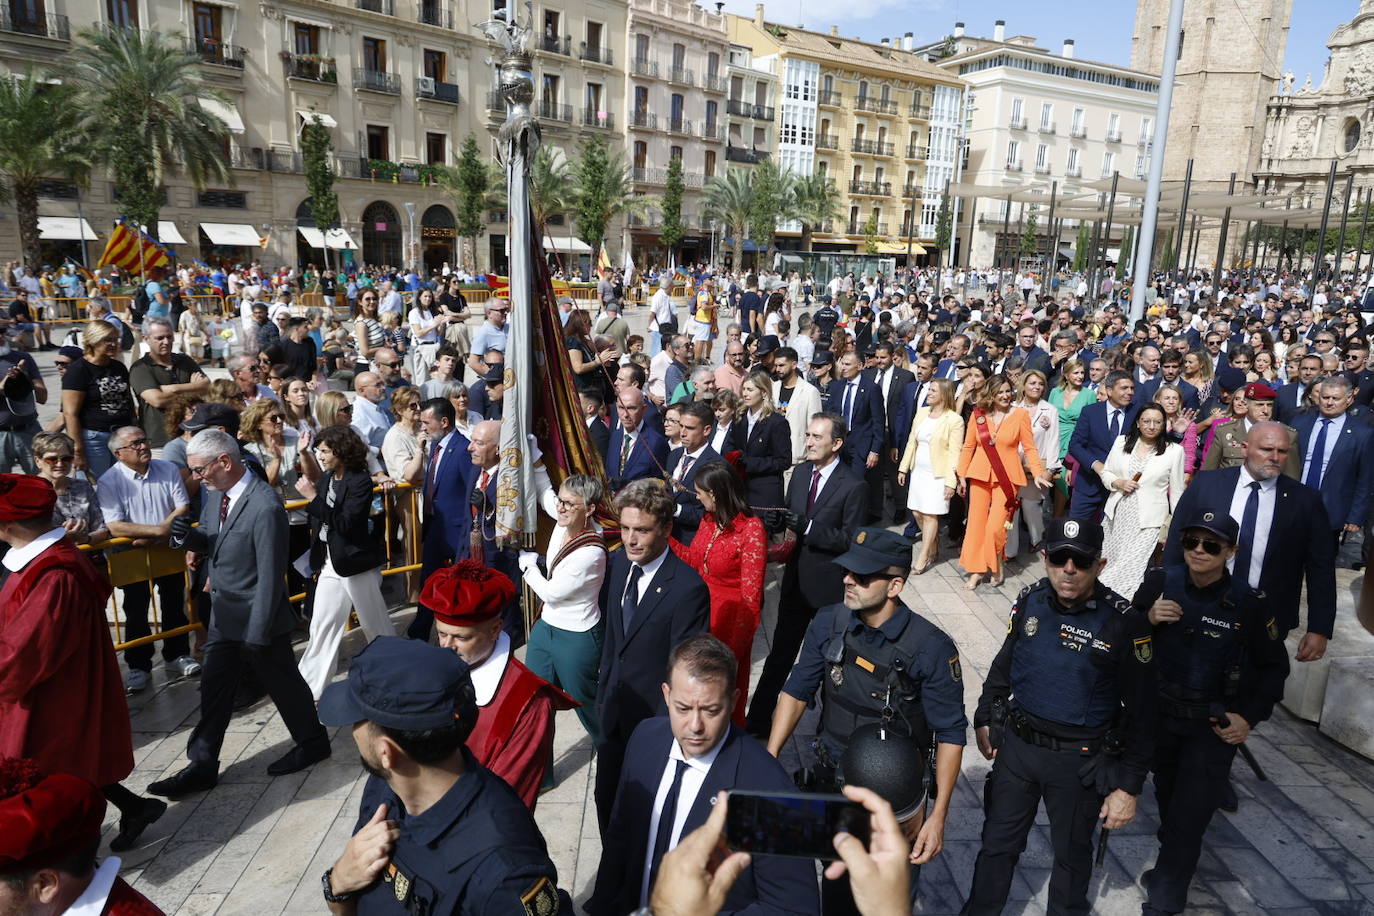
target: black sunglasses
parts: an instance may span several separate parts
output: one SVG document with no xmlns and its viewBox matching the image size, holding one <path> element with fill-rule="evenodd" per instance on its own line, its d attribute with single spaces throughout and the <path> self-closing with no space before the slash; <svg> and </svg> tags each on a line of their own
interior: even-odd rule
<svg viewBox="0 0 1374 916">
<path fill-rule="evenodd" d="M 861 587 L 867 587 L 877 580 L 890 580 L 899 577 L 891 574 L 881 573 L 860 574 L 851 570 L 848 575 L 854 580 L 855 584 Z"/>
<path fill-rule="evenodd" d="M 1096 558 L 1088 557 L 1073 549 L 1066 548 L 1045 553 L 1046 559 L 1050 565 L 1058 568 L 1066 565 L 1072 560 L 1077 568 L 1084 569 L 1096 562 Z"/>
<path fill-rule="evenodd" d="M 1220 554 L 1227 545 L 1221 543 L 1210 539 L 1203 538 L 1196 536 L 1185 536 L 1182 540 L 1182 546 L 1185 551 L 1191 551 L 1196 550 L 1200 547 L 1208 554 L 1212 556 L 1216 556 Z"/>
</svg>

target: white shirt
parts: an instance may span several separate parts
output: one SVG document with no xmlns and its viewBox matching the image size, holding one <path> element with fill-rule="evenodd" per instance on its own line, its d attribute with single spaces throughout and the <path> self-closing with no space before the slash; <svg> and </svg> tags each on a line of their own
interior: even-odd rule
<svg viewBox="0 0 1374 916">
<path fill-rule="evenodd" d="M 368 445 L 378 449 L 383 443 L 387 432 L 392 424 L 383 412 L 381 407 L 361 395 L 352 400 L 353 418 L 351 425 Z"/>
<path fill-rule="evenodd" d="M 1252 535 L 1251 563 L 1245 579 L 1252 587 L 1258 588 L 1276 503 L 1277 478 L 1260 482 L 1258 513 Z M 1249 485 L 1256 480 L 1242 464 L 1229 509 L 1229 513 L 1238 524 L 1242 524 L 1246 504 L 1251 492 Z M 1234 557 L 1228 565 L 1234 575 Z"/>
<path fill-rule="evenodd" d="M 820 473 L 820 477 L 817 483 L 816 488 L 817 500 L 824 491 L 830 477 L 839 463 L 838 457 L 837 457 L 824 467 L 819 469 Z M 809 534 L 812 521 L 808 519 L 804 534 Z M 808 480 L 807 485 L 809 495 L 810 487 L 810 483 Z M 813 466 L 812 471 L 818 470 Z"/>
<path fill-rule="evenodd" d="M 1320 458 L 1322 479 L 1324 478 L 1332 456 L 1345 422 L 1345 413 L 1329 420 L 1319 415 L 1313 426 L 1303 463 L 1302 480 L 1306 481 L 1310 464 L 1314 459 L 1314 454 L 1317 438 L 1321 432 L 1323 423 L 1327 422 L 1324 452 Z"/>
<path fill-rule="evenodd" d="M 1124 409 L 1112 406 L 1108 402 L 1107 413 L 1107 422 L 1109 431 L 1114 423 L 1117 425 L 1119 435 L 1123 435 L 1128 432 L 1125 423 Z"/>
<path fill-rule="evenodd" d="M 651 311 L 653 318 L 657 325 L 669 324 L 673 321 L 674 311 L 670 295 L 665 288 L 660 287 L 654 294 L 651 300 Z"/>
<path fill-rule="evenodd" d="M 677 768 L 678 761 L 684 761 L 687 765 L 682 775 L 672 828 L 668 839 L 669 851 L 679 843 L 686 820 L 704 781 L 729 734 L 729 726 L 719 742 L 710 751 L 693 758 L 686 757 L 676 739 L 671 742 L 670 750 L 655 797 L 647 835 L 646 854 L 641 882 L 640 905 L 647 905 L 650 873 L 655 852 L 654 845 L 663 808 Z"/>
<path fill-rule="evenodd" d="M 117 462 L 98 479 L 97 492 L 101 510 L 107 522 L 127 522 L 140 525 L 159 525 L 173 509 L 179 506 L 189 506 L 190 500 L 177 467 L 169 462 L 158 459 L 151 459 L 146 473 L 140 474 L 121 462 Z"/>
<path fill-rule="evenodd" d="M 709 440 L 692 453 L 684 453 L 675 467 L 673 479 L 680 482 L 706 449 L 711 445 Z"/>
<path fill-rule="evenodd" d="M 59 526 L 34 539 L 22 547 L 9 550 L 4 556 L 3 561 L 4 567 L 12 572 L 19 572 L 30 562 L 51 546 L 61 540 L 67 533 L 65 528 Z"/>
<path fill-rule="evenodd" d="M 644 596 L 654 576 L 661 566 L 671 549 L 665 547 L 659 556 L 645 564 L 631 563 L 632 568 L 638 566 L 642 571 L 638 584 L 638 593 L 636 597 L 636 604 L 641 603 Z M 628 575 L 627 582 L 626 593 L 628 593 Z"/>
<path fill-rule="evenodd" d="M 438 480 L 438 469 L 447 448 L 454 434 L 455 433 L 451 432 L 440 441 L 438 450 L 434 455 L 434 459 L 432 468 L 426 468 L 426 479 Z"/>
<path fill-rule="evenodd" d="M 103 860 L 85 890 L 64 912 L 64 916 L 100 916 L 105 910 L 108 898 L 118 877 L 121 860 L 117 857 L 110 857 Z"/>
<path fill-rule="evenodd" d="M 574 550 L 544 576 L 536 565 L 525 568 L 523 580 L 544 603 L 540 619 L 557 629 L 573 632 L 585 632 L 596 626 L 601 617 L 599 597 L 606 570 L 607 552 L 592 543 Z M 551 565 L 567 541 L 567 528 L 556 526 L 551 535 L 546 556 Z"/>
<path fill-rule="evenodd" d="M 398 291 L 392 289 L 382 296 L 378 309 L 378 314 L 389 312 L 401 313 L 404 308 L 404 303 L 402 297 Z"/>
<path fill-rule="evenodd" d="M 510 657 L 511 641 L 507 633 L 501 631 L 491 653 L 482 663 L 469 669 L 471 679 L 475 694 L 476 702 L 479 707 L 488 705 L 494 697 Z"/>
</svg>

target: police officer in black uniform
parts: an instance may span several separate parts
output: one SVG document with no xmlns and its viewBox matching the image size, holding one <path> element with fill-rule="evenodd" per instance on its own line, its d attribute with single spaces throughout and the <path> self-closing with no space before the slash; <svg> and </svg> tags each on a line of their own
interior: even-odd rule
<svg viewBox="0 0 1374 916">
<path fill-rule="evenodd" d="M 817 759 L 806 789 L 827 793 L 845 781 L 838 766 L 851 735 L 862 726 L 881 722 L 915 740 L 925 754 L 934 756 L 935 804 L 923 820 L 920 807 L 903 827 L 914 840 L 911 862 L 917 867 L 941 851 L 946 815 L 961 765 L 967 722 L 963 707 L 962 673 L 957 649 L 948 635 L 905 605 L 899 597 L 910 573 L 913 541 L 882 528 L 860 528 L 849 550 L 832 561 L 846 570 L 844 602 L 820 610 L 809 626 L 799 657 L 779 697 L 768 741 L 768 750 L 776 757 L 819 690 L 822 704 L 820 731 L 812 745 Z M 847 878 L 822 884 L 822 910 L 827 914 L 855 912 Z M 911 894 L 916 892 L 916 874 L 912 871 Z"/>
<path fill-rule="evenodd" d="M 1227 566 L 1238 545 L 1239 526 L 1226 509 L 1199 508 L 1186 522 L 1181 539 L 1184 563 L 1149 570 L 1131 602 L 1153 625 L 1159 697 L 1153 777 L 1160 814 L 1160 851 L 1155 867 L 1141 880 L 1149 895 L 1142 912 L 1147 916 L 1181 913 L 1185 908 L 1188 888 L 1201 853 L 1202 837 L 1216 809 L 1235 754 L 1254 726 L 1268 718 L 1282 691 L 1290 667 L 1281 632 L 1263 593 L 1228 574 Z"/>
<path fill-rule="evenodd" d="M 817 349 L 830 349 L 834 330 L 842 316 L 839 310 L 832 305 L 832 296 L 825 294 L 820 297 L 821 307 L 813 314 L 812 319 L 817 326 L 819 334 L 819 338 L 816 343 Z"/>
<path fill-rule="evenodd" d="M 995 763 L 985 789 L 985 820 L 966 914 L 1000 914 L 1006 902 L 1015 867 L 1042 796 L 1049 820 L 1055 862 L 1048 889 L 1048 913 L 1087 913 L 1094 824 L 1101 817 L 1106 829 L 1120 829 L 1132 820 L 1153 752 L 1156 688 L 1150 623 L 1125 600 L 1099 583 L 1103 530 L 1097 523 L 1055 518 L 1047 527 L 1043 553 L 1047 577 L 1021 591 L 1012 609 L 1006 638 L 987 675 L 973 721 L 980 751 Z"/>
<path fill-rule="evenodd" d="M 557 889 L 557 873 L 531 813 L 505 782 L 477 763 L 464 744 L 476 721 L 478 711 L 468 667 L 455 653 L 416 640 L 381 636 L 354 659 L 346 682 L 329 685 L 318 704 L 321 721 L 334 726 L 350 726 L 365 769 L 371 774 L 364 791 L 357 828 L 339 859 L 322 876 L 324 898 L 334 914 L 436 914 L 553 916 L 572 913 L 569 897 Z"/>
</svg>

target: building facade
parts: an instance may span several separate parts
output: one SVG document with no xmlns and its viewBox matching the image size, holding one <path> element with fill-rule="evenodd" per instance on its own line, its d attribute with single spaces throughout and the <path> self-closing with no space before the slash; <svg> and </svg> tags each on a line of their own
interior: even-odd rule
<svg viewBox="0 0 1374 916">
<path fill-rule="evenodd" d="M 230 125 L 230 181 L 199 191 L 178 175 L 168 176 L 160 233 L 182 257 L 234 263 L 324 263 L 326 243 L 334 263 L 442 265 L 468 262 L 457 249 L 453 201 L 434 184 L 428 165 L 453 162 L 466 135 L 475 134 L 483 154 L 491 154 L 504 111 L 493 97 L 492 45 L 470 25 L 506 8 L 501 0 L 394 0 L 281 0 L 250 7 L 203 0 L 50 0 L 26 17 L 0 17 L 0 70 L 21 73 L 30 65 L 51 66 L 79 40 L 73 24 L 144 29 L 184 42 L 201 60 L 205 78 L 230 98 L 229 106 L 209 104 Z M 623 142 L 624 75 L 615 49 L 625 47 L 625 0 L 578 0 L 534 8 L 536 109 L 547 143 L 574 148 L 583 137 L 601 133 L 618 149 Z M 333 134 L 342 233 L 320 233 L 309 218 L 300 142 L 301 126 L 316 116 Z M 52 181 L 39 204 L 45 223 L 45 254 L 80 257 L 77 190 L 66 182 Z M 120 209 L 108 176 L 97 176 L 79 202 L 79 210 L 96 237 L 87 243 L 92 264 Z M 476 262 L 500 268 L 505 262 L 505 213 L 492 210 Z M 17 232 L 0 232 L 0 258 L 19 257 Z"/>
<path fill-rule="evenodd" d="M 913 52 L 910 37 L 873 43 L 840 37 L 836 28 L 825 34 L 767 22 L 763 4 L 757 4 L 754 18 L 729 16 L 731 40 L 752 49 L 753 60 L 770 62 L 778 76 L 777 151 L 779 162 L 799 175 L 828 175 L 840 193 L 839 217 L 815 229 L 813 244 L 816 251 L 861 252 L 874 248 L 886 254 L 924 253 L 922 245 L 934 242 L 935 218 L 945 179 L 954 177 L 964 82 Z M 779 247 L 795 246 L 800 225 L 782 226 Z"/>
<path fill-rule="evenodd" d="M 729 168 L 748 168 L 771 157 L 777 146 L 777 116 L 778 80 L 775 71 L 776 59 L 755 59 L 752 49 L 746 45 L 730 43 L 728 50 L 726 117 L 726 159 Z"/>
<path fill-rule="evenodd" d="M 991 38 L 970 37 L 960 22 L 948 38 L 920 50 L 937 57 L 939 67 L 968 82 L 967 149 L 962 181 L 982 186 L 1014 188 L 1032 183 L 1057 187 L 1058 199 L 1077 198 L 1076 207 L 1094 203 L 1087 195 L 1100 193 L 1083 185 L 1120 174 L 1124 178 L 1143 179 L 1149 170 L 1159 78 L 1120 66 L 1076 58 L 1072 39 L 1064 41 L 1059 54 L 1040 46 L 1028 35 L 1005 37 L 1005 22 L 997 21 Z M 960 262 L 980 266 L 1015 263 L 1026 219 L 1034 212 L 1041 235 L 1049 231 L 1047 207 L 987 198 L 961 202 L 957 215 Z M 1079 228 L 1076 222 L 1067 220 L 1054 251 L 1071 244 Z M 1035 250 L 1050 250 L 1045 236 Z M 1118 241 L 1109 238 L 1105 247 L 1117 247 Z M 1123 227 L 1112 230 L 1118 240 Z"/>
</svg>

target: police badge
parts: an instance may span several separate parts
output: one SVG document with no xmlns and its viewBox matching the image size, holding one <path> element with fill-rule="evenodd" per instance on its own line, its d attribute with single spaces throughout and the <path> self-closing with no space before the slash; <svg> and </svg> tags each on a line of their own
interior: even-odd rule
<svg viewBox="0 0 1374 916">
<path fill-rule="evenodd" d="M 835 687 L 839 687 L 843 685 L 844 679 L 844 674 L 842 665 L 838 664 L 833 664 L 830 668 L 830 678 Z"/>
<path fill-rule="evenodd" d="M 1133 648 L 1136 659 L 1143 664 L 1147 664 L 1151 661 L 1153 656 L 1152 643 L 1152 638 L 1148 636 L 1133 640 Z"/>
<path fill-rule="evenodd" d="M 1029 638 L 1034 637 L 1038 631 L 1038 618 L 1034 616 L 1028 616 L 1023 625 L 1023 631 L 1025 636 Z"/>
</svg>

